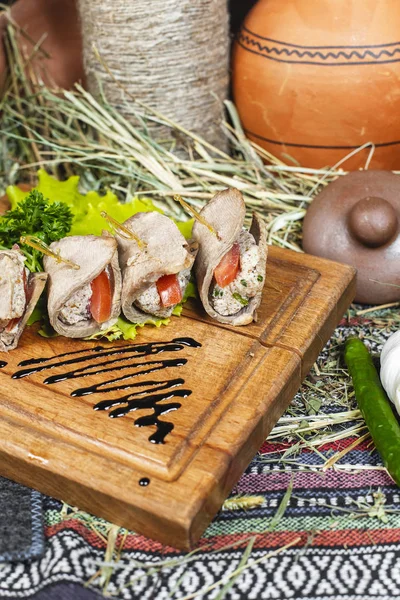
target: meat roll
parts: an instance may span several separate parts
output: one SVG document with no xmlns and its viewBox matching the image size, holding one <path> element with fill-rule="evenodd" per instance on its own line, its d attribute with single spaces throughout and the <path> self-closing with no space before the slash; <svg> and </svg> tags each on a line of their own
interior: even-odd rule
<svg viewBox="0 0 400 600">
<path fill-rule="evenodd" d="M 266 228 L 256 214 L 254 215 L 249 232 L 243 227 L 245 215 L 245 204 L 241 193 L 235 189 L 227 189 L 215 195 L 212 199 L 202 210 L 200 214 L 214 228 L 218 235 L 213 234 L 207 227 L 199 222 L 194 223 L 193 237 L 199 244 L 199 251 L 196 259 L 195 270 L 200 298 L 207 313 L 217 321 L 237 326 L 249 324 L 256 319 L 256 311 L 260 304 L 265 278 L 267 255 Z"/>
<path fill-rule="evenodd" d="M 133 323 L 142 323 L 149 319 L 149 315 L 161 318 L 169 317 L 177 304 L 181 301 L 190 278 L 191 269 L 193 265 L 197 250 L 197 245 L 192 242 L 187 242 L 173 221 L 158 212 L 138 213 L 122 224 L 132 232 L 144 243 L 140 246 L 135 240 L 126 237 L 122 234 L 117 235 L 119 250 L 120 264 L 123 277 L 122 296 L 122 310 L 126 318 Z"/>
<path fill-rule="evenodd" d="M 64 336 L 74 338 L 86 337 L 107 329 L 115 323 L 120 313 L 121 277 L 118 261 L 117 243 L 114 237 L 106 233 L 101 236 L 88 235 L 67 237 L 50 245 L 51 250 L 80 267 L 76 269 L 64 262 L 60 262 L 49 256 L 44 256 L 44 267 L 49 276 L 48 309 L 50 322 L 55 331 Z"/>
<path fill-rule="evenodd" d="M 32 274 L 24 265 L 24 255 L 17 249 L 0 251 L 0 351 L 8 351 L 17 347 L 19 339 L 30 316 L 45 286 L 47 275 L 43 273 Z"/>
</svg>

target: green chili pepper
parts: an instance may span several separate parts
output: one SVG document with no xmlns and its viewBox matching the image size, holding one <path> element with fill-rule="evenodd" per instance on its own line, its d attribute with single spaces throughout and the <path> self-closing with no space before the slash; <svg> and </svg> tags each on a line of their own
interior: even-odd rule
<svg viewBox="0 0 400 600">
<path fill-rule="evenodd" d="M 400 426 L 394 414 L 389 400 L 381 384 L 380 379 L 369 352 L 361 340 L 357 338 L 350 338 L 346 341 L 344 358 L 352 378 L 357 402 L 373 440 L 386 468 L 396 484 L 400 487 Z"/>
</svg>

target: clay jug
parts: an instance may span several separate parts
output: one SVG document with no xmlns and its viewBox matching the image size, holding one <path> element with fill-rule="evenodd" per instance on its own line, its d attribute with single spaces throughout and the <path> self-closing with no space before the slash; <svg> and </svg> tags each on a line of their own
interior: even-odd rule
<svg viewBox="0 0 400 600">
<path fill-rule="evenodd" d="M 247 17 L 236 41 L 233 58 L 233 84 L 234 98 L 248 136 L 286 163 L 297 162 L 303 166 L 318 168 L 334 164 L 355 149 L 369 141 L 376 145 L 371 167 L 379 169 L 400 169 L 400 0 L 260 0 Z M 347 169 L 364 166 L 369 150 L 364 150 L 342 166 Z"/>
</svg>

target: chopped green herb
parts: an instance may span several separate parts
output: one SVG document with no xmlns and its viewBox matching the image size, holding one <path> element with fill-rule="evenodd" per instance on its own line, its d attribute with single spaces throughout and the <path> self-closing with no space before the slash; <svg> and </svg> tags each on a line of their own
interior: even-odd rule
<svg viewBox="0 0 400 600">
<path fill-rule="evenodd" d="M 248 299 L 243 298 L 240 294 L 235 292 L 235 293 L 232 294 L 233 298 L 237 300 L 238 302 L 244 306 L 247 306 L 249 303 Z"/>
<path fill-rule="evenodd" d="M 14 244 L 18 244 L 21 236 L 32 235 L 37 236 L 48 245 L 66 236 L 71 228 L 73 215 L 69 207 L 63 202 L 51 202 L 42 195 L 38 190 L 34 189 L 21 201 L 17 205 L 15 209 L 7 211 L 0 219 L 0 246 L 10 249 Z M 22 246 L 22 250 L 27 259 L 26 265 L 31 272 L 43 270 L 42 253 L 31 249 L 27 246 Z"/>
<path fill-rule="evenodd" d="M 259 275 L 257 277 L 257 281 L 262 282 L 263 280 L 263 276 Z"/>
<path fill-rule="evenodd" d="M 220 292 L 219 296 L 222 297 L 224 294 L 223 290 L 220 290 Z"/>
<path fill-rule="evenodd" d="M 220 290 L 216 287 L 215 289 L 214 287 L 213 293 L 213 297 L 216 298 L 220 295 Z"/>
<path fill-rule="evenodd" d="M 247 287 L 247 283 L 246 280 L 242 279 L 240 282 L 242 286 Z"/>
</svg>

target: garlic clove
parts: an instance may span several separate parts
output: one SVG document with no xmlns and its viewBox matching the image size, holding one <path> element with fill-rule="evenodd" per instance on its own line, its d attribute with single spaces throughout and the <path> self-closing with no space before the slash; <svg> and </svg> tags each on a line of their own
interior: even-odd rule
<svg viewBox="0 0 400 600">
<path fill-rule="evenodd" d="M 394 404 L 398 413 L 400 414 L 400 331 L 398 331 L 389 338 L 383 347 L 381 355 L 381 369 L 380 376 L 382 385 L 386 392 L 389 398 Z"/>
</svg>

